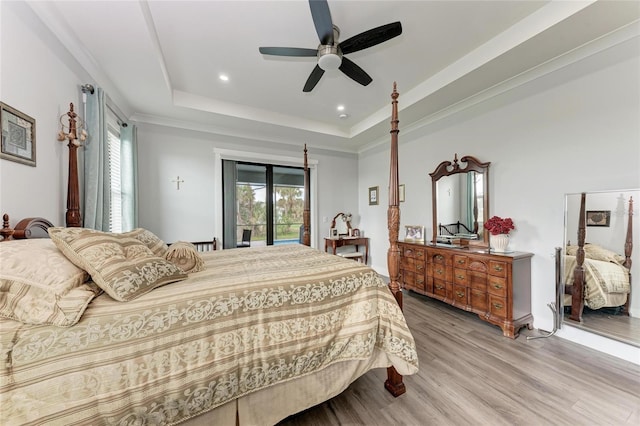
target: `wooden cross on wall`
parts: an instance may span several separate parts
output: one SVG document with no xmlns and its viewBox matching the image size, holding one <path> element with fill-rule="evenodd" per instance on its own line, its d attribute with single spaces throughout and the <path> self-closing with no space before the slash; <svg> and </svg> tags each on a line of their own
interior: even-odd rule
<svg viewBox="0 0 640 426">
<path fill-rule="evenodd" d="M 177 176 L 176 179 L 175 179 L 171 181 L 177 184 L 177 190 L 181 189 L 180 188 L 180 183 L 182 183 L 185 181 L 179 178 L 181 177 Z"/>
</svg>

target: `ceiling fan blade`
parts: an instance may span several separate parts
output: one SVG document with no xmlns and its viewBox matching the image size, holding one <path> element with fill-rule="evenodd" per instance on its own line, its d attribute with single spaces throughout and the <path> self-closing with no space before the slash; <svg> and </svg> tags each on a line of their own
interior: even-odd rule
<svg viewBox="0 0 640 426">
<path fill-rule="evenodd" d="M 326 0 L 309 0 L 312 17 L 320 42 L 324 45 L 329 45 L 334 43 L 333 24 L 328 4 Z"/>
<path fill-rule="evenodd" d="M 317 50 L 315 49 L 300 48 L 286 47 L 260 47 L 259 52 L 263 54 L 281 56 L 306 57 L 312 57 L 317 56 Z"/>
<path fill-rule="evenodd" d="M 303 92 L 308 92 L 312 91 L 324 73 L 324 69 L 323 71 L 317 64 L 315 67 L 308 78 L 303 89 Z"/>
<path fill-rule="evenodd" d="M 339 68 L 343 73 L 355 81 L 365 86 L 372 82 L 372 78 L 361 68 L 352 61 L 347 58 L 343 56 L 341 65 Z"/>
<path fill-rule="evenodd" d="M 400 22 L 396 22 L 377 27 L 354 36 L 339 44 L 343 54 L 353 53 L 376 45 L 398 36 L 402 33 L 402 27 Z"/>
</svg>

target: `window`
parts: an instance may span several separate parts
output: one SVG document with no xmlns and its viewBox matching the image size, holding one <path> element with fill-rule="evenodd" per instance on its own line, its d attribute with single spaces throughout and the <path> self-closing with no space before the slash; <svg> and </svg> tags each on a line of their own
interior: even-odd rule
<svg viewBox="0 0 640 426">
<path fill-rule="evenodd" d="M 252 245 L 290 244 L 299 242 L 303 219 L 304 199 L 304 169 L 299 167 L 281 166 L 225 160 L 224 165 L 226 172 L 223 182 L 225 186 L 223 201 L 225 208 L 224 227 L 225 231 L 224 248 L 235 247 L 240 241 L 245 230 L 251 230 Z"/>
<path fill-rule="evenodd" d="M 114 115 L 109 111 L 108 117 L 107 134 L 109 168 L 110 190 L 110 195 L 109 228 L 110 232 L 123 232 L 122 217 L 122 200 L 123 196 L 122 191 L 121 166 L 121 143 L 119 126 Z"/>
</svg>

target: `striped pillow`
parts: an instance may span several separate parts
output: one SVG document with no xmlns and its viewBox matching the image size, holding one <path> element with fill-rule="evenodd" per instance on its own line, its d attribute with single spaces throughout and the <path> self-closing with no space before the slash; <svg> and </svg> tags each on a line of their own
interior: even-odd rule
<svg viewBox="0 0 640 426">
<path fill-rule="evenodd" d="M 150 231 L 143 228 L 137 228 L 131 231 L 121 234 L 126 237 L 131 237 L 135 238 L 145 244 L 156 256 L 160 257 L 164 257 L 166 254 L 168 249 L 168 245 L 162 240 Z"/>
<path fill-rule="evenodd" d="M 101 292 L 95 283 L 87 281 L 89 277 L 87 273 L 73 264 L 61 253 L 50 239 L 40 239 L 14 240 L 0 243 L 0 255 L 2 266 L 0 270 L 0 316 L 25 323 L 38 325 L 47 324 L 66 327 L 77 323 L 92 299 Z"/>
<path fill-rule="evenodd" d="M 51 227 L 48 231 L 51 238 L 63 254 L 77 266 L 87 271 L 91 276 L 94 282 L 114 299 L 120 301 L 127 301 L 132 300 L 156 288 L 169 283 L 185 279 L 187 275 L 178 267 L 153 253 L 143 242 L 126 234 L 111 233 L 82 228 L 73 228 Z"/>
</svg>

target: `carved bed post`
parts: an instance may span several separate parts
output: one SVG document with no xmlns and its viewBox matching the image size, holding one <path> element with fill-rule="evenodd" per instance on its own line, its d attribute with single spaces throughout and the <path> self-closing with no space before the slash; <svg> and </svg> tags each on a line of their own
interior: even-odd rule
<svg viewBox="0 0 640 426">
<path fill-rule="evenodd" d="M 81 214 L 79 208 L 79 186 L 78 179 L 77 150 L 78 146 L 74 143 L 78 139 L 77 135 L 76 120 L 77 115 L 74 111 L 73 103 L 70 103 L 70 109 L 67 114 L 69 117 L 69 132 L 67 136 L 68 141 L 69 153 L 68 187 L 67 196 L 66 227 L 82 227 Z"/>
<path fill-rule="evenodd" d="M 633 199 L 631 196 L 629 200 L 628 215 L 628 219 L 627 230 L 624 248 L 625 262 L 624 260 L 623 266 L 631 270 L 632 263 L 631 256 L 633 246 L 632 231 L 633 207 Z M 629 311 L 631 298 L 632 294 L 632 277 L 630 272 L 629 277 L 629 293 L 627 296 L 627 300 L 623 307 L 622 312 L 626 315 L 630 315 Z"/>
<path fill-rule="evenodd" d="M 307 155 L 307 148 L 305 143 L 304 148 L 304 199 L 303 222 L 303 229 L 302 244 L 307 246 L 311 246 L 310 239 L 310 180 Z"/>
<path fill-rule="evenodd" d="M 389 287 L 402 310 L 402 293 L 399 282 L 399 270 L 400 256 L 398 242 L 399 227 L 400 221 L 399 198 L 398 157 L 398 122 L 397 99 L 399 95 L 395 81 L 393 85 L 392 102 L 391 129 L 390 166 L 389 189 L 388 224 L 389 241 L 390 245 L 387 257 L 389 276 Z M 393 366 L 387 369 L 387 379 L 385 382 L 385 387 L 392 395 L 396 397 L 406 392 L 402 377 Z"/>
<path fill-rule="evenodd" d="M 582 193 L 581 197 L 578 230 L 577 239 L 578 237 L 578 247 L 576 255 L 576 267 L 574 271 L 572 290 L 572 299 L 570 319 L 574 321 L 581 322 L 582 320 L 582 313 L 584 306 L 584 270 L 583 266 L 585 257 L 584 247 L 586 234 L 586 216 L 585 211 L 586 193 Z"/>
</svg>

